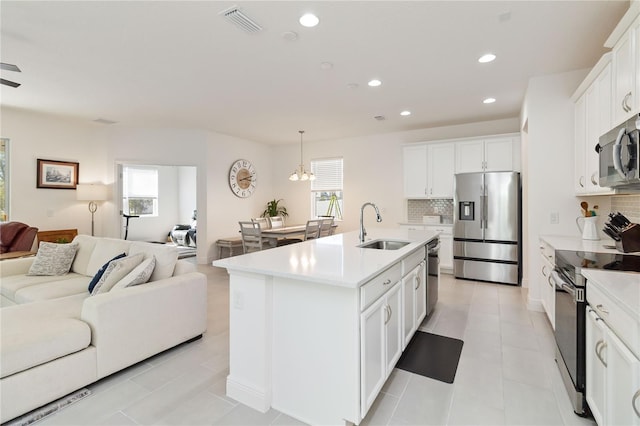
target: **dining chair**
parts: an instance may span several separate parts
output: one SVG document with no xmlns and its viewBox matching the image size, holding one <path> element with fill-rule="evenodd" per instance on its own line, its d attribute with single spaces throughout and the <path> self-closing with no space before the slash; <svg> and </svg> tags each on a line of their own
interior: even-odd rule
<svg viewBox="0 0 640 426">
<path fill-rule="evenodd" d="M 255 223 L 259 223 L 262 230 L 263 229 L 268 229 L 271 227 L 270 222 L 267 218 L 263 217 L 258 217 L 260 218 L 252 218 L 251 221 Z"/>
<path fill-rule="evenodd" d="M 321 219 L 320 234 L 319 236 L 322 237 L 333 235 L 334 231 L 333 225 L 335 220 L 331 217 L 327 217 L 329 218 L 325 218 Z"/>
<path fill-rule="evenodd" d="M 239 222 L 242 239 L 243 249 L 243 253 L 247 253 L 251 251 L 258 251 L 263 249 L 264 244 L 260 223 L 255 222 L 251 221 L 241 221 Z"/>
<path fill-rule="evenodd" d="M 308 220 L 306 224 L 305 233 L 304 239 L 306 240 L 318 238 L 320 237 L 320 230 L 322 222 L 322 220 Z"/>
<path fill-rule="evenodd" d="M 274 216 L 269 218 L 270 225 L 271 229 L 283 228 L 284 226 L 284 218 L 281 216 Z"/>
</svg>

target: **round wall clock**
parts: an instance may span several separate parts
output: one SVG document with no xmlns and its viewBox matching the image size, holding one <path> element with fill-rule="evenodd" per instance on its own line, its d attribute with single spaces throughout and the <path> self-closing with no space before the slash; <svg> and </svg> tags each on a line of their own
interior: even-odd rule
<svg viewBox="0 0 640 426">
<path fill-rule="evenodd" d="M 251 196 L 256 189 L 257 181 L 257 175 L 254 166 L 249 160 L 239 159 L 234 162 L 231 167 L 229 173 L 229 184 L 232 191 L 236 196 L 243 198 Z"/>
</svg>

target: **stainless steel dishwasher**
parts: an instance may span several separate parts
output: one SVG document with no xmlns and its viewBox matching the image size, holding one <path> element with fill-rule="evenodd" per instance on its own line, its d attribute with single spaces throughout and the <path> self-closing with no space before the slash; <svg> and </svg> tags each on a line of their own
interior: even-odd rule
<svg viewBox="0 0 640 426">
<path fill-rule="evenodd" d="M 439 274 L 439 255 L 440 241 L 438 237 L 427 244 L 427 253 L 428 259 L 427 276 L 426 307 L 427 305 L 426 315 L 429 316 L 432 312 L 437 302 L 438 298 Z"/>
</svg>

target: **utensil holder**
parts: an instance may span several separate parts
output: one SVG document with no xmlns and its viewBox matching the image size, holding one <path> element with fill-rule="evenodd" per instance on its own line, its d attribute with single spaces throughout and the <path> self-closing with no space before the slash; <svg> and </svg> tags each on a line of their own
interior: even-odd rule
<svg viewBox="0 0 640 426">
<path fill-rule="evenodd" d="M 620 241 L 616 241 L 615 245 L 618 250 L 625 253 L 638 252 L 640 251 L 640 225 L 635 223 L 630 225 L 619 234 L 620 238 Z"/>
</svg>

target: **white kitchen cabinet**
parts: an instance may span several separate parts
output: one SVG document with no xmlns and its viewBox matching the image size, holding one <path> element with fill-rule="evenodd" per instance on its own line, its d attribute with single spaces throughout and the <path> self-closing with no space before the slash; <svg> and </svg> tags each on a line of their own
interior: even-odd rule
<svg viewBox="0 0 640 426">
<path fill-rule="evenodd" d="M 404 194 L 406 198 L 453 198 L 453 189 L 455 158 L 455 145 L 451 142 L 441 144 L 426 144 L 406 146 L 403 149 L 404 179 Z"/>
<path fill-rule="evenodd" d="M 407 198 L 427 198 L 427 193 L 427 146 L 425 145 L 412 145 L 403 147 L 404 196 Z"/>
<path fill-rule="evenodd" d="M 458 142 L 456 144 L 456 156 L 455 173 L 464 173 L 488 171 L 511 171 L 519 169 L 519 163 L 517 159 L 519 152 L 517 144 L 517 138 L 513 137 L 497 137 L 491 138 Z"/>
<path fill-rule="evenodd" d="M 633 343 L 629 347 L 623 340 L 637 343 L 639 322 L 631 317 L 608 296 L 590 281 L 587 281 L 587 300 L 589 305 L 586 309 L 587 318 L 586 325 L 586 399 L 599 425 L 640 425 L 640 360 L 637 353 L 632 352 Z"/>
<path fill-rule="evenodd" d="M 636 20 L 617 42 L 612 50 L 613 78 L 613 104 L 612 102 L 614 122 L 619 123 L 630 117 L 637 105 L 636 80 L 636 41 L 638 25 L 638 20 Z"/>
<path fill-rule="evenodd" d="M 401 285 L 398 281 L 392 288 L 361 314 L 361 415 L 364 417 L 376 398 L 386 380 L 393 369 L 402 352 L 402 314 Z"/>
<path fill-rule="evenodd" d="M 589 75 L 585 81 L 592 81 L 581 96 L 574 103 L 574 123 L 575 129 L 574 138 L 574 161 L 575 167 L 574 190 L 577 195 L 591 195 L 612 194 L 611 188 L 600 187 L 598 182 L 599 176 L 599 155 L 595 149 L 601 135 L 609 131 L 612 126 L 611 111 L 612 81 L 610 55 L 605 54 L 591 72 L 596 76 Z"/>
<path fill-rule="evenodd" d="M 433 144 L 427 145 L 427 163 L 428 167 L 427 178 L 428 198 L 453 198 L 454 192 L 453 192 L 455 168 L 455 144 L 451 143 L 445 143 L 443 144 Z"/>
<path fill-rule="evenodd" d="M 603 425 L 605 398 L 606 376 L 606 369 L 603 348 L 605 341 L 605 333 L 604 324 L 592 310 L 587 307 L 586 324 L 586 376 L 588 379 L 586 382 L 586 400 L 597 424 Z"/>
<path fill-rule="evenodd" d="M 453 269 L 453 243 L 452 226 L 444 226 L 424 226 L 427 231 L 440 232 L 440 242 L 439 259 L 441 272 L 452 273 Z"/>
<path fill-rule="evenodd" d="M 547 244 L 541 241 L 540 243 L 541 269 L 539 277 L 543 308 L 553 329 L 555 330 L 555 284 L 552 278 L 551 273 L 554 267 L 554 249 Z"/>
<path fill-rule="evenodd" d="M 406 275 L 402 278 L 404 312 L 403 321 L 403 347 L 406 347 L 417 329 L 426 315 L 426 261 L 422 260 L 419 265 L 414 268 Z"/>
</svg>

